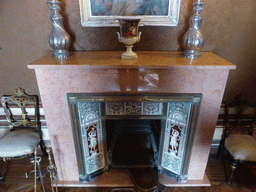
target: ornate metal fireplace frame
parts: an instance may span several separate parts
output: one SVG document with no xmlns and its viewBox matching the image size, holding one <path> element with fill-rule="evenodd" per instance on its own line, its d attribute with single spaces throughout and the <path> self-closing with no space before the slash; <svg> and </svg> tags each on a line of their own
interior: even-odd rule
<svg viewBox="0 0 256 192">
<path fill-rule="evenodd" d="M 187 174 L 196 127 L 200 106 L 202 95 L 200 94 L 112 94 L 96 94 L 74 93 L 67 94 L 73 131 L 74 140 L 78 162 L 79 174 L 79 179 L 81 183 L 88 182 L 109 169 L 109 163 L 107 154 L 106 139 L 106 131 L 105 120 L 108 119 L 161 119 L 162 123 L 160 140 L 158 168 L 159 172 L 168 176 L 180 183 L 187 183 Z M 89 128 L 93 139 L 97 139 L 97 152 L 93 154 L 92 147 L 88 147 L 91 142 L 89 138 Z M 176 128 L 179 133 L 175 137 L 173 132 Z M 89 161 L 92 163 L 90 168 L 87 167 Z M 93 123 L 97 126 L 92 128 Z M 139 110 L 131 111 L 136 108 Z M 114 108 L 109 108 L 114 105 Z"/>
</svg>

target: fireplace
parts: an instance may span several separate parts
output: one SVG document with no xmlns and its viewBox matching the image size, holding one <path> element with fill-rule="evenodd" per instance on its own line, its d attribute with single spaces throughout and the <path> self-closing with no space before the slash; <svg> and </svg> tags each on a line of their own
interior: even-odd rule
<svg viewBox="0 0 256 192">
<path fill-rule="evenodd" d="M 201 58 L 191 60 L 184 58 L 180 52 L 138 52 L 138 60 L 120 60 L 121 52 L 101 51 L 73 52 L 71 57 L 63 61 L 59 61 L 52 58 L 50 53 L 30 64 L 28 68 L 35 69 L 36 76 L 43 106 L 48 130 L 56 166 L 58 170 L 58 186 L 103 187 L 128 187 L 133 186 L 132 180 L 122 169 L 112 168 L 120 164 L 117 159 L 111 161 L 107 155 L 111 146 L 107 137 L 109 129 L 106 125 L 117 124 L 123 124 L 115 121 L 132 119 L 139 120 L 144 119 L 146 125 L 150 125 L 149 131 L 156 131 L 153 127 L 154 122 L 161 128 L 160 135 L 155 134 L 155 139 L 158 152 L 158 163 L 153 162 L 159 171 L 159 182 L 167 186 L 206 186 L 210 185 L 205 172 L 207 161 L 223 95 L 229 71 L 235 69 L 234 65 L 212 53 L 203 52 Z M 169 103 L 188 99 L 192 105 L 198 106 L 198 114 L 188 127 L 187 138 L 183 161 L 180 178 L 170 173 L 171 178 L 165 173 L 162 165 L 164 152 L 163 148 L 163 131 L 167 125 L 165 117 L 154 115 L 150 116 L 125 115 L 107 115 L 106 106 L 114 102 L 124 103 L 131 102 L 158 103 L 163 105 L 163 116 Z M 81 137 L 76 133 L 79 121 L 69 116 L 78 113 L 76 109 L 79 99 L 97 103 L 102 106 L 101 111 L 104 116 L 98 121 L 102 123 L 102 144 L 104 143 L 102 150 L 105 158 L 101 176 L 98 172 L 90 173 L 85 173 L 87 164 L 83 162 L 87 158 L 80 157 L 77 152 L 81 146 Z M 99 149 L 94 145 L 88 153 L 93 153 Z M 170 133 L 168 142 L 171 143 L 171 138 L 176 133 Z M 155 156 L 154 149 L 150 149 L 154 160 Z M 116 132 L 122 133 L 120 125 Z M 89 129 L 93 130 L 94 123 Z M 179 130 L 178 125 L 174 129 Z M 95 137 L 92 132 L 91 138 Z M 166 165 L 171 162 L 167 160 Z M 113 152 L 112 157 L 116 156 Z M 114 100 L 108 100 L 114 97 Z M 94 119 L 93 115 L 89 117 Z M 88 183 L 80 181 L 89 181 Z"/>
<path fill-rule="evenodd" d="M 187 174 L 192 146 L 200 106 L 201 98 L 201 94 L 182 94 L 166 95 L 131 94 L 127 95 L 113 94 L 100 94 L 95 95 L 89 94 L 76 94 L 68 94 L 68 98 L 76 152 L 78 159 L 80 182 L 88 182 L 99 174 L 112 168 L 119 168 L 152 167 L 158 170 L 158 172 L 166 175 L 180 183 L 187 183 Z"/>
</svg>

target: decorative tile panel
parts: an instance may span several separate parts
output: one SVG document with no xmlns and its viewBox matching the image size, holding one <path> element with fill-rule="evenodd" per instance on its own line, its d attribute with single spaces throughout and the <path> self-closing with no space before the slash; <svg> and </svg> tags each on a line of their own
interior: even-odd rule
<svg viewBox="0 0 256 192">
<path fill-rule="evenodd" d="M 140 102 L 127 102 L 125 103 L 126 109 L 126 115 L 142 115 L 142 103 Z"/>
<path fill-rule="evenodd" d="M 83 125 L 87 123 L 91 122 L 100 118 L 100 104 L 97 102 L 78 102 L 78 109 L 80 120 L 81 125 Z"/>
<path fill-rule="evenodd" d="M 181 173 L 180 172 L 182 160 L 180 157 L 178 157 L 172 153 L 167 153 L 165 152 L 163 156 L 163 161 L 162 166 L 166 169 L 177 174 Z"/>
<path fill-rule="evenodd" d="M 103 140 L 102 128 L 100 110 L 100 103 L 96 102 L 78 102 L 79 115 L 81 134 L 82 132 L 82 142 L 85 159 L 86 171 L 87 174 L 90 174 L 100 169 L 104 168 L 105 164 L 104 165 L 103 145 L 102 138 Z"/>
<path fill-rule="evenodd" d="M 181 136 L 182 130 L 183 127 L 179 126 L 176 125 L 171 123 L 169 126 L 171 127 L 169 138 L 169 143 L 168 152 L 171 153 L 176 154 L 174 155 L 178 156 L 178 154 L 180 143 Z"/>
<path fill-rule="evenodd" d="M 106 115 L 162 115 L 163 113 L 163 107 L 162 103 L 156 102 L 107 102 L 106 101 L 105 106 Z"/>
<path fill-rule="evenodd" d="M 182 123 L 186 123 L 188 122 L 188 118 L 190 113 L 191 106 L 191 102 L 169 102 L 168 105 L 168 119 L 170 119 L 175 122 Z"/>
<path fill-rule="evenodd" d="M 187 130 L 192 104 L 191 102 L 169 102 L 168 105 L 167 117 L 165 134 L 164 141 L 164 145 L 162 161 L 162 167 L 166 169 L 179 175 L 181 171 L 182 163 L 182 161 L 185 151 L 187 135 Z"/>
<path fill-rule="evenodd" d="M 94 123 L 94 124 L 86 126 L 83 130 L 84 134 L 83 132 L 84 141 L 85 140 L 87 141 L 86 145 L 87 151 L 88 151 L 87 156 L 92 156 L 94 154 L 99 152 L 98 140 L 99 136 L 98 138 L 97 127 L 97 123 Z"/>
<path fill-rule="evenodd" d="M 156 102 L 146 102 L 144 103 L 143 104 L 143 114 L 146 115 L 162 115 L 163 108 L 162 107 L 162 103 Z"/>
<path fill-rule="evenodd" d="M 100 154 L 96 154 L 86 159 L 86 164 L 85 162 L 87 173 L 88 174 L 90 174 L 100 169 L 104 168 L 105 164 L 104 163 L 104 157 L 103 153 L 98 153 Z"/>
<path fill-rule="evenodd" d="M 107 102 L 109 103 L 105 103 L 106 115 L 125 115 L 125 107 L 123 102 Z"/>
</svg>

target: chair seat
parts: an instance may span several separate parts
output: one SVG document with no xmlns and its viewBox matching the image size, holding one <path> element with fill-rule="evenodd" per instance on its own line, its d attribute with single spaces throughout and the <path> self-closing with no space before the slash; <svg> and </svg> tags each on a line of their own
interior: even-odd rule
<svg viewBox="0 0 256 192">
<path fill-rule="evenodd" d="M 226 148 L 235 160 L 254 161 L 256 161 L 256 139 L 249 135 L 235 134 L 228 136 L 225 141 Z"/>
<path fill-rule="evenodd" d="M 38 132 L 34 130 L 24 129 L 18 129 L 13 131 L 9 132 L 1 138 L 0 143 L 0 157 L 17 157 L 29 154 L 33 154 L 35 146 L 38 144 L 40 138 Z"/>
</svg>

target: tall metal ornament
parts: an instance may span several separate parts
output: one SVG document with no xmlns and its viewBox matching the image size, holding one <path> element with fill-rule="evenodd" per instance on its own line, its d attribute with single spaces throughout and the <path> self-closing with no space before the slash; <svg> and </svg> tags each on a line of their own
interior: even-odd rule
<svg viewBox="0 0 256 192">
<path fill-rule="evenodd" d="M 53 54 L 51 55 L 55 58 L 60 59 L 65 59 L 69 56 L 71 55 L 70 51 L 68 50 L 71 44 L 71 39 L 69 35 L 66 31 L 63 26 L 63 18 L 61 14 L 59 13 L 61 9 L 59 5 L 62 3 L 56 0 L 51 0 L 53 1 L 48 1 L 47 3 L 51 12 L 51 16 L 52 28 L 48 41 L 50 45 L 54 50 Z"/>
<path fill-rule="evenodd" d="M 190 26 L 188 30 L 184 36 L 182 40 L 182 47 L 184 48 L 183 55 L 187 58 L 196 58 L 201 56 L 201 55 L 200 51 L 204 44 L 204 41 L 203 36 L 201 33 L 200 28 L 202 20 L 202 17 L 199 15 L 202 10 L 202 6 L 205 4 L 200 0 L 195 0 L 193 4 L 191 4 L 195 6 L 193 8 L 194 14 L 191 16 L 190 21 Z"/>
</svg>

